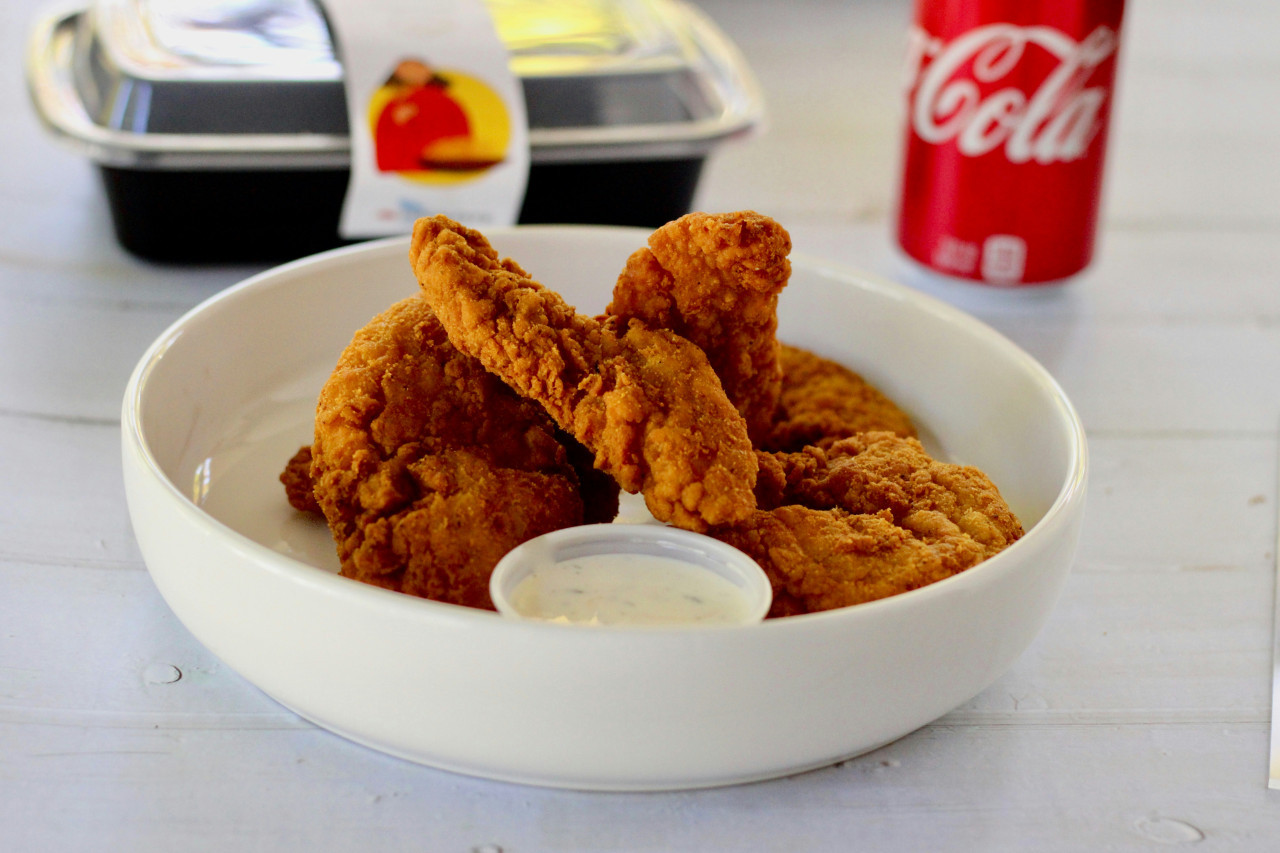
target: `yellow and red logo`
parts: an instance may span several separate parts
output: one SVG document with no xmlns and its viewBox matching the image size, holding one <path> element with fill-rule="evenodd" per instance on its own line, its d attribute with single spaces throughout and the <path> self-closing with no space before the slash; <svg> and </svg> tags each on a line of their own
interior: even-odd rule
<svg viewBox="0 0 1280 853">
<path fill-rule="evenodd" d="M 480 80 L 459 72 L 433 68 L 420 60 L 403 60 L 370 99 L 368 115 L 379 172 L 395 172 L 413 180 L 436 184 L 458 183 L 473 179 L 504 160 L 511 135 L 510 117 L 500 95 Z"/>
</svg>

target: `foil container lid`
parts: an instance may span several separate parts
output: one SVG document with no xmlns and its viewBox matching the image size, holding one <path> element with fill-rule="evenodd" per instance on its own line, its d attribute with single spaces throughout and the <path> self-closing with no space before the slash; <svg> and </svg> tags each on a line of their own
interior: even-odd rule
<svg viewBox="0 0 1280 853">
<path fill-rule="evenodd" d="M 150 169 L 217 168 L 340 168 L 349 164 L 348 126 L 339 46 L 334 45 L 321 8 L 309 0 L 98 0 L 87 8 L 48 15 L 32 30 L 27 59 L 27 82 L 38 114 L 48 127 L 103 165 Z M 703 156 L 723 140 L 751 132 L 763 122 L 763 105 L 755 81 L 735 47 L 703 14 L 677 0 L 486 0 L 525 92 L 533 162 L 655 159 Z"/>
</svg>

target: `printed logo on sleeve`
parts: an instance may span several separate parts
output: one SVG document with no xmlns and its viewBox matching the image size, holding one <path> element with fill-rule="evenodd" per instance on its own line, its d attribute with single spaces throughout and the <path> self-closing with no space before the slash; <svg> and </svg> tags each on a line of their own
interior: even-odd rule
<svg viewBox="0 0 1280 853">
<path fill-rule="evenodd" d="M 406 58 L 397 64 L 385 83 L 375 91 L 369 101 L 368 118 L 379 172 L 391 172 L 414 181 L 433 184 L 461 183 L 474 179 L 505 160 L 511 137 L 511 119 L 501 97 L 481 80 L 458 71 L 432 67 L 427 61 Z"/>
</svg>

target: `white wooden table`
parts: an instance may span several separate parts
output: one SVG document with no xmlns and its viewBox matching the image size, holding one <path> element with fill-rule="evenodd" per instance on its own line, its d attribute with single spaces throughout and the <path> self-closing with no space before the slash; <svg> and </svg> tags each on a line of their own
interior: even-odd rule
<svg viewBox="0 0 1280 853">
<path fill-rule="evenodd" d="M 0 10 L 0 246 L 0 851 L 398 850 L 464 851 L 715 850 L 1152 850 L 1185 843 L 1206 850 L 1280 850 L 1280 795 L 1266 786 L 1276 522 L 1280 365 L 1280 8 L 1267 0 L 1132 0 L 1126 24 L 1101 256 L 1086 275 L 1055 291 L 1013 295 L 959 285 L 932 291 L 973 312 L 1027 349 L 1060 379 L 1087 424 L 1093 465 L 1086 529 L 1074 572 L 1047 628 L 1005 677 L 963 707 L 889 747 L 831 768 L 773 782 L 683 794 L 595 795 L 501 785 L 422 768 L 358 747 L 297 718 L 220 664 L 178 624 L 150 582 L 130 530 L 121 484 L 118 411 L 126 377 L 148 343 L 183 311 L 254 269 L 161 267 L 134 260 L 116 247 L 92 166 L 43 137 L 28 106 L 17 64 L 35 2 L 20 0 Z M 738 42 L 764 83 L 773 117 L 767 134 L 715 157 L 698 198 L 703 209 L 759 208 L 789 225 L 798 250 L 901 278 L 888 235 L 899 134 L 899 77 L 909 3 L 709 0 L 703 4 Z"/>
</svg>

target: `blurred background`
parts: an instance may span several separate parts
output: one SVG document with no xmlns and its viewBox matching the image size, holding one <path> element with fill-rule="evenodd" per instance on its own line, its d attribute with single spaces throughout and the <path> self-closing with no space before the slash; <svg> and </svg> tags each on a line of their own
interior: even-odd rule
<svg viewBox="0 0 1280 853">
<path fill-rule="evenodd" d="M 698 0 L 695 4 L 708 14 L 740 48 L 764 92 L 768 114 L 765 130 L 750 140 L 724 146 L 711 156 L 694 203 L 704 209 L 758 208 L 802 233 L 806 225 L 820 226 L 811 248 L 829 249 L 827 228 L 838 226 L 866 257 L 865 265 L 889 272 L 887 225 L 894 204 L 901 133 L 903 66 L 911 0 L 797 0 Z M 1233 230 L 1275 226 L 1280 175 L 1274 168 L 1251 168 L 1276 135 L 1277 113 L 1261 105 L 1274 102 L 1280 10 L 1238 0 L 1209 4 L 1181 0 L 1139 1 L 1128 5 L 1120 55 L 1121 66 L 1103 207 L 1106 229 L 1137 230 L 1169 225 Z M 1 191 L 7 209 L 24 211 L 0 221 L 0 247 L 51 263 L 68 253 L 114 255 L 103 201 L 90 164 L 42 134 L 28 102 L 20 67 L 31 21 L 50 5 L 39 0 L 10 0 L 0 11 L 0 41 L 11 71 L 0 79 L 0 114 L 5 125 Z"/>
</svg>

